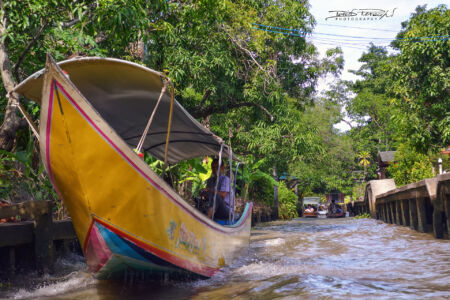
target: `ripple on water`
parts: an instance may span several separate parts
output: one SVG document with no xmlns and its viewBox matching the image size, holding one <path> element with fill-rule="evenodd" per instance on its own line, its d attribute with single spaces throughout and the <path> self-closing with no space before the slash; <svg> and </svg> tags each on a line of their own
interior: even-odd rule
<svg viewBox="0 0 450 300">
<path fill-rule="evenodd" d="M 361 297 L 392 298 L 405 299 L 427 297 L 450 297 L 450 241 L 436 240 L 429 234 L 422 234 L 405 227 L 389 225 L 370 219 L 357 220 L 353 219 L 329 220 L 325 219 L 307 220 L 300 219 L 289 222 L 278 222 L 256 227 L 258 234 L 252 237 L 250 252 L 251 260 L 225 270 L 221 276 L 220 283 L 213 279 L 209 280 L 208 296 L 213 296 L 215 292 L 242 282 L 252 282 L 253 289 L 246 286 L 245 297 L 262 299 L 274 297 L 329 297 L 338 298 Z M 283 247 L 277 247 L 281 238 Z"/>
<path fill-rule="evenodd" d="M 88 274 L 79 269 L 67 277 L 33 289 L 20 289 L 14 298 L 77 299 L 83 298 L 112 299 L 227 299 L 231 298 L 246 299 L 269 299 L 330 298 L 337 299 L 360 298 L 395 299 L 450 298 L 450 242 L 446 240 L 436 240 L 429 234 L 422 234 L 401 226 L 395 226 L 369 219 L 299 219 L 284 222 L 280 221 L 266 224 L 252 229 L 251 241 L 248 254 L 218 272 L 210 279 L 191 282 L 148 283 L 130 286 L 96 281 Z"/>
</svg>

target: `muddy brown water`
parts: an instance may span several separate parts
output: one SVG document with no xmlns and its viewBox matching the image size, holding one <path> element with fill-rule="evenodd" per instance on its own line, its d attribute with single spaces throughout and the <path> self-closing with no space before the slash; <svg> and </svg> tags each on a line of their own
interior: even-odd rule
<svg viewBox="0 0 450 300">
<path fill-rule="evenodd" d="M 220 271 L 210 279 L 187 282 L 155 281 L 134 283 L 99 281 L 86 272 L 82 258 L 72 257 L 59 261 L 59 275 L 47 276 L 34 284 L 28 283 L 35 276 L 31 273 L 24 277 L 25 283 L 0 292 L 0 298 L 17 299 L 217 299 L 345 299 L 353 298 L 375 299 L 450 299 L 450 240 L 435 240 L 431 234 L 422 234 L 405 227 L 385 224 L 376 220 L 347 218 L 345 219 L 298 219 L 291 221 L 280 221 L 263 224 L 252 229 L 250 248 L 247 255 Z"/>
</svg>

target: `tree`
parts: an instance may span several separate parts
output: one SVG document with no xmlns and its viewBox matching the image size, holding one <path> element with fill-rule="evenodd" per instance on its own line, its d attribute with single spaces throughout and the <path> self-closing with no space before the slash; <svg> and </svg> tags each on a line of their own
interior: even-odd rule
<svg viewBox="0 0 450 300">
<path fill-rule="evenodd" d="M 15 151 L 23 147 L 17 138 L 17 130 L 25 125 L 17 111 L 17 95 L 8 94 L 17 83 L 44 66 L 46 53 L 50 53 L 57 61 L 76 56 L 106 56 L 126 59 L 140 63 L 168 74 L 175 84 L 176 97 L 189 112 L 222 137 L 227 137 L 235 152 L 251 160 L 266 157 L 260 171 L 270 175 L 272 170 L 287 171 L 293 162 L 322 152 L 320 140 L 316 129 L 303 121 L 303 111 L 314 104 L 317 82 L 320 77 L 327 74 L 339 74 L 343 64 L 342 53 L 339 49 L 330 49 L 325 59 L 319 59 L 317 49 L 303 37 L 274 33 L 262 30 L 258 24 L 291 28 L 307 33 L 311 32 L 315 22 L 305 2 L 290 0 L 270 2 L 252 1 L 203 1 L 189 2 L 134 0 L 62 1 L 26 0 L 1 1 L 1 19 L 0 62 L 3 66 L 2 75 L 3 89 L 0 98 L 0 103 L 5 109 L 0 130 L 0 148 Z M 36 118 L 40 109 L 34 104 L 24 103 L 29 112 Z"/>
<path fill-rule="evenodd" d="M 392 141 L 395 137 L 396 130 L 391 118 L 395 111 L 395 108 L 391 101 L 393 94 L 388 90 L 391 85 L 390 72 L 390 66 L 392 63 L 392 57 L 388 56 L 386 48 L 370 45 L 367 52 L 363 53 L 359 61 L 363 63 L 359 70 L 351 72 L 363 78 L 361 80 L 357 80 L 353 83 L 347 83 L 355 96 L 347 102 L 347 109 L 349 116 L 361 126 L 366 126 L 370 132 L 375 145 L 370 150 L 374 151 L 389 150 L 393 146 Z"/>
<path fill-rule="evenodd" d="M 395 120 L 405 133 L 406 138 L 412 146 L 418 151 L 425 154 L 430 150 L 434 152 L 450 143 L 450 100 L 448 83 L 450 79 L 450 62 L 449 47 L 450 43 L 447 37 L 450 35 L 450 12 L 444 4 L 427 11 L 425 7 L 418 7 L 410 19 L 402 24 L 402 30 L 397 36 L 396 40 L 392 43 L 400 52 L 392 65 L 393 82 L 392 89 L 396 96 L 395 104 L 401 109 L 401 113 L 395 114 Z"/>
<path fill-rule="evenodd" d="M 448 89 L 449 71 L 448 38 L 450 31 L 450 13 L 444 5 L 427 11 L 425 6 L 419 6 L 408 21 L 402 22 L 402 29 L 392 44 L 399 52 L 389 55 L 385 49 L 371 45 L 366 53 L 361 56 L 360 61 L 364 63 L 359 70 L 353 72 L 363 78 L 348 85 L 355 96 L 349 99 L 346 106 L 348 113 L 359 125 L 349 130 L 358 153 L 368 152 L 373 158 L 379 150 L 398 150 L 397 156 L 400 162 L 389 168 L 390 173 L 400 184 L 423 179 L 431 174 L 430 159 L 435 152 L 449 143 L 450 114 L 450 102 Z M 374 166 L 364 165 L 365 178 L 375 177 Z"/>
<path fill-rule="evenodd" d="M 370 160 L 369 162 L 370 157 L 370 153 L 366 151 L 361 151 L 358 156 L 359 160 L 359 164 L 363 166 L 364 168 L 364 181 L 366 180 L 367 168 L 370 164 Z"/>
<path fill-rule="evenodd" d="M 50 53 L 58 60 L 78 55 L 94 55 L 101 56 L 106 55 L 118 57 L 132 57 L 130 48 L 130 44 L 138 40 L 143 29 L 149 26 L 145 9 L 149 4 L 145 1 L 122 2 L 114 1 L 46 1 L 40 0 L 18 1 L 2 1 L 0 3 L 0 52 L 1 74 L 3 86 L 2 103 L 6 106 L 2 124 L 0 128 L 0 148 L 8 150 L 13 149 L 16 131 L 25 124 L 18 114 L 18 95 L 11 92 L 17 83 L 33 72 L 43 67 L 46 53 Z"/>
<path fill-rule="evenodd" d="M 398 149 L 395 155 L 395 163 L 390 165 L 387 170 L 394 180 L 397 186 L 400 186 L 419 181 L 424 179 L 433 177 L 432 168 L 432 164 L 430 158 L 426 155 L 419 153 L 415 152 L 410 145 L 402 144 Z"/>
<path fill-rule="evenodd" d="M 299 183 L 298 188 L 300 195 L 311 194 L 322 194 L 332 192 L 336 192 L 351 193 L 353 183 L 352 172 L 356 167 L 355 159 L 356 154 L 352 147 L 352 141 L 346 133 L 341 133 L 332 126 L 341 121 L 342 117 L 339 103 L 342 102 L 336 98 L 339 93 L 335 90 L 332 90 L 316 101 L 316 105 L 307 109 L 303 115 L 302 122 L 315 130 L 312 136 L 315 138 L 314 142 L 317 146 L 306 153 L 290 164 L 289 169 L 289 173 L 293 176 L 297 177 Z"/>
</svg>

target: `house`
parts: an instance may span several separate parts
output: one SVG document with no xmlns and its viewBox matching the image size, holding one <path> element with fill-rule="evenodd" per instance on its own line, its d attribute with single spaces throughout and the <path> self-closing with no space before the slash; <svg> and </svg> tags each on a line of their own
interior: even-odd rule
<svg viewBox="0 0 450 300">
<path fill-rule="evenodd" d="M 397 151 L 379 151 L 378 154 L 378 179 L 385 179 L 386 177 L 386 169 L 390 164 L 391 163 L 395 161 L 395 152 Z"/>
<path fill-rule="evenodd" d="M 342 203 L 344 202 L 345 194 L 343 193 L 328 193 L 330 194 L 326 194 L 326 197 L 327 203 L 330 203 L 334 201 L 334 202 L 338 203 Z"/>
</svg>

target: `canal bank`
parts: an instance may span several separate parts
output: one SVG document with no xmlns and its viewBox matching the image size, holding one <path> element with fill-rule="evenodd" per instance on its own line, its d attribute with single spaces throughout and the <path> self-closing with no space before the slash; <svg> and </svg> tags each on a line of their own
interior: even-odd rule
<svg viewBox="0 0 450 300">
<path fill-rule="evenodd" d="M 444 238 L 448 239 L 450 230 L 450 173 L 437 175 L 436 177 L 409 184 L 399 188 L 395 188 L 395 182 L 391 179 L 375 180 L 369 181 L 366 187 L 364 201 L 357 204 L 362 210 L 369 211 L 373 218 L 392 224 L 406 226 L 423 233 L 432 232 L 435 238 Z"/>
<path fill-rule="evenodd" d="M 0 280 L 3 282 L 9 282 L 10 278 L 32 271 L 36 271 L 41 274 L 54 272 L 54 264 L 57 259 L 61 257 L 66 256 L 70 253 L 76 253 L 81 254 L 81 250 L 72 223 L 70 219 L 57 221 L 53 220 L 52 211 L 52 203 L 49 201 L 31 201 L 0 208 L 0 219 L 7 219 L 14 218 L 16 222 L 12 222 L 0 224 Z"/>
<path fill-rule="evenodd" d="M 48 278 L 48 284 L 42 284 L 38 286 L 24 285 L 13 290 L 0 292 L 0 298 L 31 299 L 169 299 L 228 299 L 234 297 L 245 299 L 274 299 L 320 298 L 326 297 L 336 299 L 364 298 L 401 299 L 446 298 L 450 297 L 450 242 L 443 240 L 435 239 L 431 233 L 423 234 L 404 226 L 398 226 L 371 219 L 304 219 L 300 218 L 289 221 L 277 221 L 259 224 L 252 229 L 249 252 L 230 266 L 226 267 L 214 275 L 211 279 L 188 282 L 163 282 L 159 281 L 131 283 L 99 281 L 83 271 L 78 262 L 74 262 L 73 270 L 64 275 L 60 275 Z"/>
</svg>

